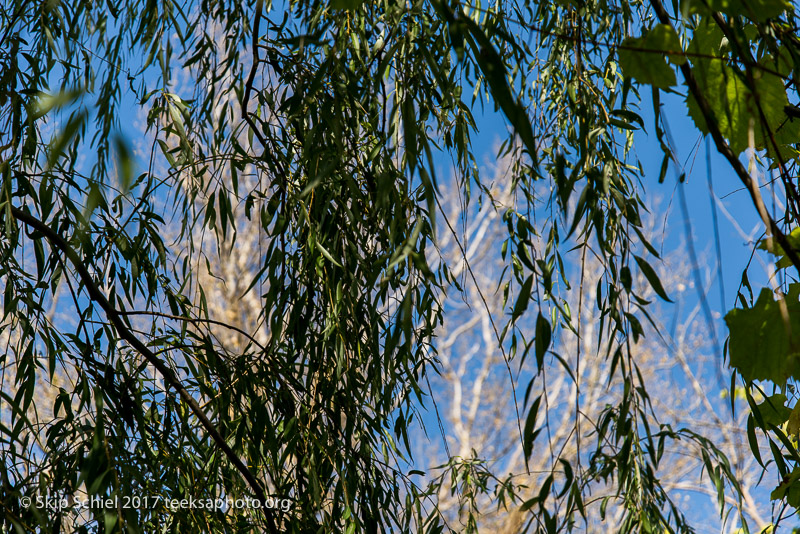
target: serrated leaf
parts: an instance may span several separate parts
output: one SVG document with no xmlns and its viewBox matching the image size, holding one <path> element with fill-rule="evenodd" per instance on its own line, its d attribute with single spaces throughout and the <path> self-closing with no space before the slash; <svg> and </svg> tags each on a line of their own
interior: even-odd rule
<svg viewBox="0 0 800 534">
<path fill-rule="evenodd" d="M 697 82 L 714 116 L 718 128 L 736 154 L 740 153 L 750 146 L 751 133 L 755 149 L 767 149 L 771 156 L 775 155 L 774 147 L 764 126 L 773 136 L 782 154 L 786 147 L 792 145 L 800 140 L 800 120 L 789 120 L 784 110 L 788 103 L 787 94 L 781 79 L 776 75 L 760 70 L 754 72 L 753 82 L 755 90 L 751 92 L 741 75 L 721 61 L 704 58 L 694 58 L 694 71 Z M 686 100 L 689 113 L 698 129 L 707 134 L 710 130 L 694 97 L 690 93 Z M 763 127 L 761 120 L 762 113 L 766 123 Z"/>
<path fill-rule="evenodd" d="M 791 266 L 791 260 L 787 257 L 783 248 L 779 245 L 775 239 L 768 240 L 766 238 L 759 241 L 757 249 L 765 250 L 774 256 L 778 257 L 778 261 L 776 263 L 776 267 L 779 269 Z M 800 227 L 794 229 L 791 233 L 786 235 L 787 241 L 794 250 L 800 250 Z"/>
<path fill-rule="evenodd" d="M 785 498 L 788 504 L 796 508 L 800 507 L 800 485 L 799 481 L 800 477 L 800 468 L 795 467 L 790 475 L 788 475 L 776 489 L 771 492 L 770 497 L 771 500 L 781 500 Z"/>
<path fill-rule="evenodd" d="M 789 419 L 793 410 L 785 406 L 787 399 L 785 395 L 781 394 L 776 394 L 767 398 L 761 403 L 756 406 L 765 424 L 768 425 L 780 426 Z"/>
<path fill-rule="evenodd" d="M 648 49 L 664 51 L 669 62 L 675 65 L 681 65 L 686 62 L 686 58 L 683 54 L 679 37 L 676 31 L 672 26 L 665 24 L 657 24 L 645 35 L 645 43 Z"/>
<path fill-rule="evenodd" d="M 788 423 L 786 429 L 788 434 L 796 436 L 796 437 L 800 435 L 800 404 L 796 404 L 794 408 L 790 412 L 788 418 Z"/>
<path fill-rule="evenodd" d="M 724 35 L 722 31 L 712 18 L 706 16 L 701 18 L 692 35 L 692 38 L 687 48 L 687 52 L 693 56 L 697 55 L 697 58 L 692 57 L 692 63 L 696 63 L 700 60 L 704 60 L 709 58 L 699 57 L 704 55 L 715 56 L 719 56 L 722 42 Z"/>
<path fill-rule="evenodd" d="M 787 297 L 775 301 L 771 289 L 764 288 L 752 308 L 731 310 L 724 318 L 730 332 L 729 350 L 731 367 L 735 368 L 745 380 L 768 380 L 781 386 L 789 377 L 800 378 L 800 303 L 797 298 L 800 293 L 800 284 L 791 284 Z M 781 310 L 781 304 L 785 304 L 787 317 Z M 787 331 L 791 331 L 791 341 Z"/>
<path fill-rule="evenodd" d="M 687 60 L 683 55 L 678 35 L 671 26 L 660 24 L 655 26 L 643 36 L 638 38 L 628 38 L 624 41 L 618 51 L 619 62 L 623 72 L 626 76 L 634 78 L 640 83 L 645 83 L 663 89 L 676 85 L 677 81 L 674 70 L 667 64 L 666 57 L 669 57 L 671 63 L 681 64 Z"/>
</svg>

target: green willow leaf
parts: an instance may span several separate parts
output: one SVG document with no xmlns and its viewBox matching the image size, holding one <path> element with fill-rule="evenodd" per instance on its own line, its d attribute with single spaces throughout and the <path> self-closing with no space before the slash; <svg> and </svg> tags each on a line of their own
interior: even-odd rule
<svg viewBox="0 0 800 534">
<path fill-rule="evenodd" d="M 82 110 L 76 114 L 71 115 L 62 131 L 55 137 L 51 143 L 47 161 L 47 167 L 52 168 L 56 163 L 79 132 L 84 126 L 88 115 L 86 110 Z"/>
<path fill-rule="evenodd" d="M 507 70 L 504 62 L 489 38 L 479 26 L 467 16 L 460 19 L 470 32 L 476 60 L 488 83 L 493 97 L 520 137 L 531 157 L 535 158 L 538 151 L 536 145 L 533 130 L 526 109 L 513 94 L 507 79 Z"/>
<path fill-rule="evenodd" d="M 123 193 L 127 193 L 133 179 L 133 172 L 135 163 L 132 152 L 128 143 L 122 135 L 114 135 L 114 144 L 117 154 L 117 159 L 120 187 Z"/>
<path fill-rule="evenodd" d="M 363 5 L 364 0 L 332 0 L 330 5 L 332 9 L 341 10 L 354 11 Z"/>
<path fill-rule="evenodd" d="M 550 346 L 552 336 L 550 324 L 540 311 L 537 317 L 536 327 L 535 348 L 538 369 L 543 369 L 544 365 L 544 357 Z"/>
<path fill-rule="evenodd" d="M 527 415 L 523 435 L 523 448 L 526 459 L 530 458 L 533 450 L 533 445 L 540 430 L 535 430 L 538 412 L 541 400 L 541 395 L 534 400 L 534 401 Z"/>
<path fill-rule="evenodd" d="M 533 280 L 533 276 L 529 275 L 526 279 L 521 287 L 520 292 L 517 298 L 512 314 L 512 320 L 513 320 L 519 317 L 527 310 L 531 295 Z"/>
<path fill-rule="evenodd" d="M 71 90 L 69 91 L 62 91 L 54 94 L 42 93 L 34 100 L 32 118 L 36 120 L 48 114 L 51 110 L 63 108 L 75 102 L 83 94 L 83 90 Z"/>
<path fill-rule="evenodd" d="M 660 280 L 652 266 L 641 257 L 634 255 L 634 257 L 642 273 L 643 273 L 653 289 L 661 298 L 668 302 L 673 302 L 668 296 Z"/>
</svg>

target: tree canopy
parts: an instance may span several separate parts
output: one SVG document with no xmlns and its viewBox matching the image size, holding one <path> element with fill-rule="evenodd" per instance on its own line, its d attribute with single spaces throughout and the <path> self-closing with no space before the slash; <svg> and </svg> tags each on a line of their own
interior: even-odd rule
<svg viewBox="0 0 800 534">
<path fill-rule="evenodd" d="M 671 300 L 660 274 L 660 251 L 649 241 L 647 198 L 659 189 L 653 176 L 646 176 L 634 149 L 641 133 L 655 136 L 663 153 L 659 183 L 672 168 L 685 175 L 661 100 L 678 94 L 699 136 L 706 135 L 727 162 L 726 179 L 739 181 L 752 199 L 752 209 L 764 223 L 755 254 L 770 254 L 772 270 L 761 288 L 744 270 L 723 351 L 732 369 L 731 407 L 744 396 L 749 453 L 764 469 L 775 502 L 774 527 L 800 506 L 800 408 L 796 407 L 795 380 L 800 379 L 800 195 L 796 192 L 800 111 L 796 72 L 800 66 L 797 6 L 783 0 L 87 2 L 10 0 L 0 7 L 0 284 L 3 289 L 0 453 L 4 463 L 0 497 L 5 523 L 17 531 L 439 532 L 477 529 L 482 521 L 476 503 L 487 494 L 498 511 L 521 515 L 520 528 L 543 533 L 589 529 L 589 517 L 620 510 L 618 522 L 607 528 L 622 532 L 691 532 L 684 509 L 662 485 L 666 450 L 674 442 L 699 450 L 705 476 L 719 496 L 719 514 L 745 533 L 765 525 L 748 525 L 738 469 L 704 429 L 660 423 L 635 349 L 645 336 L 661 336 L 651 310 Z M 446 322 L 447 298 L 474 290 L 475 306 L 486 310 L 485 337 L 499 354 L 510 382 L 516 434 L 528 473 L 495 473 L 489 462 L 451 453 L 439 478 L 412 469 L 410 435 L 438 402 L 430 382 L 440 370 L 437 330 Z M 551 463 L 531 492 L 518 477 L 528 474 L 533 453 L 550 432 L 547 372 L 555 365 L 572 378 L 577 452 L 550 451 Z M 489 282 L 470 265 L 472 243 L 461 230 L 490 216 L 506 227 L 490 251 L 501 267 Z M 601 361 L 614 401 L 582 423 L 580 365 Z M 507 126 L 496 156 L 508 170 L 501 177 L 487 175 L 479 159 L 485 149 L 477 139 L 482 115 L 495 114 Z M 458 525 L 438 507 L 448 491 L 459 496 Z M 598 314 L 588 334 L 581 318 L 584 302 L 593 302 Z M 458 199 L 458 220 L 446 206 L 445 183 Z"/>
</svg>

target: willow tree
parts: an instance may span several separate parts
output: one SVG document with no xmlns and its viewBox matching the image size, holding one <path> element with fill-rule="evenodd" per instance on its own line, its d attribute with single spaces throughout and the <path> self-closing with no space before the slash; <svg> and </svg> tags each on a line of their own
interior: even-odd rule
<svg viewBox="0 0 800 534">
<path fill-rule="evenodd" d="M 658 255 L 642 234 L 641 169 L 629 155 L 633 131 L 643 127 L 638 90 L 673 88 L 678 64 L 698 129 L 710 133 L 764 214 L 757 188 L 736 155 L 748 146 L 776 166 L 790 189 L 795 131 L 782 115 L 797 55 L 793 10 L 778 0 L 694 3 L 668 13 L 660 3 L 590 1 L 465 3 L 422 0 L 409 2 L 343 0 L 243 6 L 236 2 L 92 2 L 11 0 L 0 9 L 0 210 L 0 274 L 3 286 L 2 497 L 3 515 L 16 529 L 265 531 L 437 531 L 454 528 L 436 509 L 437 484 L 421 488 L 406 461 L 409 429 L 429 402 L 427 378 L 438 366 L 432 335 L 444 312 L 443 295 L 461 290 L 459 276 L 473 278 L 466 247 L 439 203 L 436 162 L 451 160 L 465 202 L 501 206 L 508 233 L 496 252 L 507 265 L 498 283 L 507 315 L 490 329 L 508 367 L 525 369 L 531 384 L 513 393 L 519 438 L 526 458 L 544 427 L 543 371 L 551 362 L 577 366 L 582 358 L 605 358 L 623 386 L 618 402 L 597 416 L 595 440 L 575 465 L 557 458 L 536 497 L 518 501 L 513 477 L 497 477 L 477 460 L 452 457 L 448 474 L 464 508 L 465 528 L 476 526 L 472 504 L 480 493 L 493 492 L 500 507 L 523 514 L 532 529 L 550 533 L 579 526 L 587 506 L 620 507 L 620 531 L 689 530 L 680 511 L 660 485 L 658 474 L 665 441 L 690 440 L 700 447 L 705 467 L 721 493 L 739 488 L 726 457 L 695 430 L 658 426 L 631 349 L 644 332 L 649 291 L 668 299 L 651 263 Z M 263 309 L 255 326 L 214 314 L 204 287 L 222 275 L 206 257 L 205 238 L 228 254 L 238 247 L 242 213 L 258 236 L 257 273 L 232 282 Z M 475 113 L 482 107 L 503 117 L 509 129 L 499 154 L 511 162 L 503 199 L 478 170 Z M 567 334 L 581 336 L 567 303 L 592 290 L 601 313 L 597 328 L 602 350 L 565 359 L 553 340 Z M 589 253 L 603 264 L 603 273 L 592 289 L 566 277 L 568 262 L 583 262 Z M 769 249 L 797 263 L 790 235 L 766 213 Z M 144 155 L 131 149 L 129 124 L 141 110 L 153 143 Z M 438 253 L 437 240 L 449 236 L 463 252 L 456 264 Z M 780 437 L 775 449 L 792 442 L 761 414 L 754 421 Z M 597 504 L 590 496 L 597 481 L 617 489 Z M 36 496 L 58 496 L 57 506 L 37 507 Z M 189 78 L 196 89 L 180 94 L 176 80 Z M 670 157 L 657 112 L 656 131 Z M 744 350 L 731 339 L 731 361 Z M 216 507 L 227 498 L 247 505 Z M 794 483 L 784 458 L 779 469 Z"/>
</svg>

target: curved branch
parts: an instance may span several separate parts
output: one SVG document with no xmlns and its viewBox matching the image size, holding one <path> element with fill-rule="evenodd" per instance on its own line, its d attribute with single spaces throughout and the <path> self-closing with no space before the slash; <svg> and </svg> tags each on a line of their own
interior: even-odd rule
<svg viewBox="0 0 800 534">
<path fill-rule="evenodd" d="M 744 166 L 725 140 L 718 126 L 716 118 L 700 88 L 688 62 L 684 62 L 680 68 L 689 89 L 696 101 L 705 120 L 718 152 L 726 158 L 735 172 L 750 194 L 752 200 L 767 229 L 768 235 L 774 237 L 796 269 L 800 274 L 800 258 L 795 250 L 790 244 L 786 236 L 772 217 L 768 213 L 757 185 L 752 179 Z M 659 20 L 663 24 L 673 27 L 668 14 L 659 0 L 649 0 Z"/>
<path fill-rule="evenodd" d="M 238 333 L 243 336 L 249 341 L 259 348 L 262 352 L 266 352 L 267 349 L 250 334 L 242 329 L 231 324 L 216 320 L 189 317 L 185 317 L 159 312 L 139 310 L 134 310 L 130 311 L 119 311 L 119 315 L 144 315 L 169 319 L 191 323 L 193 324 L 200 323 L 220 326 Z"/>
<path fill-rule="evenodd" d="M 60 250 L 73 266 L 87 290 L 90 299 L 100 306 L 119 335 L 143 356 L 150 364 L 154 366 L 168 384 L 177 391 L 182 401 L 186 403 L 218 447 L 241 474 L 253 491 L 256 497 L 262 504 L 267 498 L 261 485 L 254 475 L 231 448 L 191 394 L 187 391 L 170 367 L 153 353 L 141 340 L 136 337 L 122 319 L 122 313 L 117 310 L 98 287 L 78 254 L 65 240 L 45 223 L 31 214 L 19 208 L 11 207 L 11 213 L 17 220 L 41 233 L 52 246 Z M 265 512 L 270 533 L 278 532 L 272 516 Z"/>
</svg>

